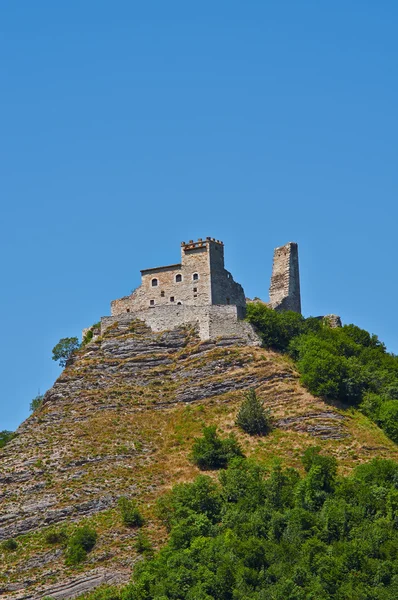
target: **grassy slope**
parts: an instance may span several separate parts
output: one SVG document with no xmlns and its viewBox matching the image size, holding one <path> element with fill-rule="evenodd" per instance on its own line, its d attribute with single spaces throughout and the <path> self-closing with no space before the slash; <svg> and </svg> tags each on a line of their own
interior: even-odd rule
<svg viewBox="0 0 398 600">
<path fill-rule="evenodd" d="M 162 350 L 150 346 L 161 339 L 140 327 L 127 331 L 115 328 L 103 339 L 91 343 L 61 376 L 42 410 L 23 424 L 19 436 L 0 452 L 0 466 L 3 474 L 29 473 L 29 482 L 6 483 L 6 495 L 2 498 L 1 513 L 21 513 L 30 503 L 48 501 L 54 510 L 108 497 L 109 505 L 86 517 L 78 511 L 65 521 L 56 522 L 54 526 L 72 531 L 77 522 L 90 522 L 98 531 L 99 539 L 87 562 L 73 569 L 64 567 L 63 549 L 46 545 L 44 539 L 46 526 L 41 524 L 29 533 L 18 537 L 18 551 L 0 554 L 0 581 L 17 583 L 30 580 L 32 590 L 98 567 L 117 572 L 126 579 L 137 556 L 134 546 L 136 532 L 123 527 L 116 505 L 117 497 L 123 494 L 136 498 L 147 519 L 146 531 L 156 547 L 163 542 L 166 534 L 157 521 L 154 509 L 156 498 L 177 482 L 193 479 L 199 472 L 188 460 L 193 438 L 200 434 L 202 426 L 215 423 L 223 433 L 235 432 L 246 454 L 269 464 L 276 459 L 300 469 L 300 455 L 307 446 L 317 444 L 338 458 L 341 472 L 348 473 L 356 464 L 376 456 L 398 458 L 398 449 L 375 425 L 357 411 L 329 405 L 306 392 L 300 384 L 292 363 L 284 356 L 257 348 L 199 344 L 191 330 L 181 331 L 179 342 Z M 242 389 L 234 390 L 231 382 L 244 388 L 254 384 L 258 395 L 271 410 L 275 423 L 275 429 L 265 438 L 254 438 L 240 432 L 233 424 L 242 398 Z M 109 340 L 117 349 L 127 343 L 121 356 L 110 355 L 105 348 Z M 197 399 L 191 403 L 177 400 L 188 389 Z M 139 364 L 144 353 L 149 362 L 135 372 L 133 366 Z M 200 399 L 200 391 L 210 387 L 215 393 Z M 19 596 L 21 592 L 9 590 L 7 597 Z M 136 344 L 132 352 L 129 342 Z"/>
</svg>

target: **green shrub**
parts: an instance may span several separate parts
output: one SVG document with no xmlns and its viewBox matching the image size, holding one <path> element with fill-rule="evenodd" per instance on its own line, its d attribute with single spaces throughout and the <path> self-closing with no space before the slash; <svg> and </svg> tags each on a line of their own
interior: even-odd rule
<svg viewBox="0 0 398 600">
<path fill-rule="evenodd" d="M 54 530 L 50 530 L 48 531 L 47 531 L 44 538 L 46 543 L 50 545 L 55 545 L 59 544 L 61 545 L 65 545 L 67 541 L 67 536 L 66 532 L 62 530 L 58 531 Z"/>
<path fill-rule="evenodd" d="M 380 408 L 378 416 L 378 419 L 382 427 L 387 434 L 394 442 L 398 443 L 398 400 L 388 400 L 383 403 Z"/>
<path fill-rule="evenodd" d="M 84 561 L 87 557 L 87 553 L 82 546 L 80 546 L 77 544 L 70 544 L 67 548 L 65 556 L 65 564 L 68 566 L 74 566 Z"/>
<path fill-rule="evenodd" d="M 137 552 L 144 555 L 148 557 L 153 555 L 153 548 L 151 543 L 147 536 L 140 531 L 139 530 L 135 543 L 135 548 Z"/>
<path fill-rule="evenodd" d="M 15 539 L 11 538 L 2 542 L 1 546 L 3 550 L 7 551 L 14 551 L 17 549 L 18 545 L 17 541 Z"/>
<path fill-rule="evenodd" d="M 123 524 L 129 527 L 141 527 L 145 521 L 138 508 L 135 501 L 131 500 L 126 497 L 120 497 L 118 503 L 123 523 Z"/>
<path fill-rule="evenodd" d="M 68 542 L 65 559 L 65 564 L 69 566 L 74 566 L 86 559 L 87 553 L 91 551 L 95 544 L 97 539 L 97 532 L 91 528 L 87 524 L 77 529 L 69 539 Z"/>
<path fill-rule="evenodd" d="M 263 405 L 257 397 L 254 388 L 253 388 L 244 393 L 245 398 L 239 410 L 236 421 L 236 425 L 242 429 L 242 430 L 251 435 L 264 435 L 270 430 L 270 411 L 264 409 Z"/>
<path fill-rule="evenodd" d="M 216 426 L 203 427 L 203 437 L 195 439 L 192 450 L 191 459 L 201 470 L 225 468 L 230 460 L 236 457 L 242 457 L 243 453 L 236 439 L 232 434 L 227 438 L 222 439 L 218 436 Z"/>
<path fill-rule="evenodd" d="M 34 398 L 32 400 L 30 404 L 30 411 L 33 412 L 37 411 L 42 405 L 44 395 L 39 394 Z"/>
<path fill-rule="evenodd" d="M 9 441 L 15 437 L 15 433 L 7 430 L 4 430 L 0 431 L 0 448 L 3 448 Z"/>
<path fill-rule="evenodd" d="M 305 319 L 300 315 L 292 311 L 288 311 L 279 313 L 260 302 L 253 302 L 247 304 L 246 319 L 253 324 L 262 338 L 264 346 L 275 350 L 286 351 L 291 340 L 305 330 Z"/>
</svg>

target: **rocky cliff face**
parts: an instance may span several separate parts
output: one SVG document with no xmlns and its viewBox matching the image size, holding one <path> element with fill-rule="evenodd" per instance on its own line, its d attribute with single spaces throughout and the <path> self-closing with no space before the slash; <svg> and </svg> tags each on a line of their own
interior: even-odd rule
<svg viewBox="0 0 398 600">
<path fill-rule="evenodd" d="M 127 324 L 117 323 L 79 352 L 45 396 L 43 407 L 20 426 L 17 437 L 0 452 L 0 540 L 15 538 L 19 545 L 14 552 L 0 551 L 0 590 L 4 598 L 37 599 L 47 595 L 57 598 L 74 597 L 105 582 L 127 581 L 137 557 L 135 546 L 136 532 L 123 526 L 117 506 L 117 499 L 123 495 L 136 499 L 147 520 L 145 531 L 156 547 L 162 543 L 166 535 L 157 521 L 154 506 L 157 497 L 176 482 L 193 478 L 199 472 L 188 460 L 193 438 L 200 433 L 203 424 L 216 423 L 222 432 L 235 431 L 245 451 L 268 463 L 276 457 L 298 468 L 302 449 L 317 442 L 338 456 L 342 469 L 348 470 L 357 462 L 376 455 L 398 457 L 395 446 L 362 416 L 330 406 L 308 394 L 300 385 L 294 368 L 287 358 L 262 349 L 244 346 L 236 337 L 200 343 L 196 330 L 187 327 L 156 334 L 139 321 Z M 75 568 L 65 567 L 63 547 L 46 543 L 46 531 L 64 527 L 67 533 L 82 522 L 89 523 L 98 531 L 98 542 L 86 561 Z M 255 386 L 259 396 L 272 411 L 275 425 L 273 432 L 265 438 L 252 438 L 239 432 L 234 425 L 243 390 Z"/>
</svg>

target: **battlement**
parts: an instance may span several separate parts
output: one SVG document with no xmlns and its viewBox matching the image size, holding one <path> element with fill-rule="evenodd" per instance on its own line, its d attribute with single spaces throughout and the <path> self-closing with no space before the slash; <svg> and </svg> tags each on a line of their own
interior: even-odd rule
<svg viewBox="0 0 398 600">
<path fill-rule="evenodd" d="M 199 248 L 204 248 L 210 242 L 212 242 L 221 246 L 224 246 L 223 242 L 214 238 L 208 237 L 207 236 L 205 240 L 201 239 L 203 238 L 199 238 L 196 242 L 192 240 L 190 240 L 187 244 L 185 241 L 181 242 L 181 246 L 185 251 L 189 250 L 193 250 Z"/>
</svg>

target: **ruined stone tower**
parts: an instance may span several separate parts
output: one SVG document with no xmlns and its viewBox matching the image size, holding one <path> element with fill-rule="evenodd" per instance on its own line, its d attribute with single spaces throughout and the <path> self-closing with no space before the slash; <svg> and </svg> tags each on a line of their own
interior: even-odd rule
<svg viewBox="0 0 398 600">
<path fill-rule="evenodd" d="M 273 268 L 270 289 L 270 304 L 273 309 L 280 311 L 290 310 L 301 314 L 300 280 L 299 275 L 298 248 L 297 243 L 289 242 L 289 243 L 274 250 Z"/>
</svg>

